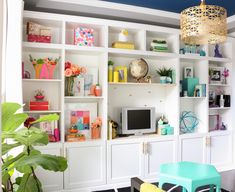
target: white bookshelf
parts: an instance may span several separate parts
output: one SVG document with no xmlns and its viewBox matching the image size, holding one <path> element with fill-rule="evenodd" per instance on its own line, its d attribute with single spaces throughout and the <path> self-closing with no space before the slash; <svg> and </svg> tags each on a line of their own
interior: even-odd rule
<svg viewBox="0 0 235 192">
<path fill-rule="evenodd" d="M 67 158 L 70 166 L 64 175 L 64 190 L 87 189 L 91 186 L 103 186 L 128 182 L 131 176 L 143 176 L 146 180 L 156 178 L 159 172 L 155 167 L 165 162 L 171 162 L 185 160 L 194 160 L 188 150 L 195 152 L 195 161 L 215 164 L 218 168 L 222 165 L 230 166 L 234 162 L 230 161 L 225 162 L 217 158 L 226 147 L 232 148 L 231 143 L 224 142 L 217 154 L 213 147 L 204 146 L 207 136 L 217 143 L 230 140 L 233 133 L 233 106 L 221 108 L 209 108 L 209 91 L 220 89 L 231 96 L 234 92 L 232 87 L 233 79 L 233 59 L 231 51 L 233 46 L 233 39 L 229 38 L 227 42 L 220 46 L 225 58 L 213 58 L 213 46 L 203 46 L 207 56 L 189 55 L 179 54 L 179 49 L 185 46 L 180 40 L 180 30 L 141 24 L 82 17 L 24 11 L 22 57 L 25 66 L 25 70 L 29 71 L 32 79 L 23 79 L 23 99 L 26 104 L 25 112 L 30 114 L 37 115 L 48 113 L 56 113 L 60 115 L 59 127 L 61 132 L 61 144 L 54 144 L 42 149 L 49 150 L 53 149 Z M 163 113 L 174 128 L 174 135 L 166 136 L 154 134 L 150 136 L 146 135 L 139 137 L 127 137 L 108 140 L 108 117 L 120 123 L 120 113 L 123 106 L 136 107 L 152 106 L 156 108 L 156 115 L 158 119 Z M 88 138 L 86 141 L 70 143 L 65 141 L 65 136 L 69 128 L 66 124 L 67 104 L 85 104 L 88 103 L 97 103 L 97 116 L 101 117 L 103 121 L 100 139 L 94 140 Z M 98 97 L 92 96 L 64 96 L 64 64 L 67 60 L 84 67 L 97 69 L 98 81 L 102 88 L 102 96 Z M 124 66 L 128 67 L 130 62 L 139 58 L 145 59 L 149 66 L 149 74 L 152 78 L 152 83 L 136 83 L 134 79 L 129 77 L 127 83 L 118 83 L 108 82 L 108 59 L 114 61 L 114 66 Z M 206 97 L 180 97 L 180 82 L 184 77 L 183 71 L 185 67 L 194 67 L 194 77 L 199 77 L 199 84 L 206 84 Z M 61 57 L 53 79 L 35 79 L 34 70 L 28 59 L 29 54 L 36 58 L 43 57 Z M 51 44 L 26 42 L 25 29 L 27 21 L 33 21 L 52 28 L 53 39 Z M 93 47 L 73 46 L 73 31 L 74 27 L 82 27 L 93 28 L 95 32 L 95 42 Z M 50 103 L 50 111 L 28 111 L 27 104 L 33 97 L 34 89 L 42 89 L 46 92 L 46 96 Z M 199 124 L 194 133 L 180 134 L 180 116 L 183 111 L 193 111 L 199 120 Z M 217 84 L 209 83 L 208 71 L 211 66 L 228 67 L 231 72 L 228 84 Z M 117 41 L 118 33 L 124 28 L 129 31 L 130 40 L 134 42 L 136 46 L 135 50 L 118 49 L 112 48 L 112 42 Z M 164 66 L 174 69 L 176 73 L 176 82 L 172 84 L 160 84 L 156 70 Z M 227 131 L 216 131 L 216 134 L 210 131 L 209 118 L 210 113 L 219 113 L 228 127 Z M 169 53 L 150 52 L 150 41 L 158 38 L 167 40 L 169 47 Z M 128 172 L 129 163 L 124 162 L 123 170 L 117 167 L 120 162 L 115 160 L 123 156 L 134 162 L 135 169 Z M 146 145 L 149 149 L 160 153 L 164 152 L 161 163 L 158 156 L 142 154 L 142 146 Z M 212 149 L 212 156 L 208 157 L 204 154 L 209 154 Z M 89 158 L 89 164 L 85 161 Z M 154 165 L 150 162 L 158 162 Z M 139 175 L 133 170 L 139 171 Z M 137 164 L 138 159 L 141 165 Z"/>
</svg>

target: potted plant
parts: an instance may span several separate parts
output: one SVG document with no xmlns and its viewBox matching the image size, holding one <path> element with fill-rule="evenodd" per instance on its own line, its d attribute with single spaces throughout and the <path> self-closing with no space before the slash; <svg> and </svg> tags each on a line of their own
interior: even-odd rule
<svg viewBox="0 0 235 192">
<path fill-rule="evenodd" d="M 2 156 L 1 160 L 2 166 L 2 192 L 42 192 L 42 185 L 35 172 L 38 166 L 46 170 L 58 172 L 57 171 L 63 172 L 67 167 L 67 161 L 65 158 L 58 156 L 46 154 L 41 154 L 41 152 L 34 147 L 36 146 L 47 145 L 49 141 L 47 133 L 34 126 L 38 124 L 36 123 L 58 120 L 59 116 L 56 114 L 48 115 L 36 120 L 26 114 L 16 112 L 22 108 L 22 106 L 16 103 L 2 103 Z M 21 174 L 13 174 L 16 172 Z M 25 126 L 21 127 L 22 123 Z M 14 153 L 12 152 L 14 149 Z"/>
<path fill-rule="evenodd" d="M 172 73 L 172 69 L 170 68 L 168 69 L 164 67 L 162 68 L 161 68 L 155 71 L 159 74 L 157 75 L 160 75 L 160 83 L 164 84 L 165 83 L 171 83 L 172 81 L 172 77 L 171 79 Z"/>
</svg>

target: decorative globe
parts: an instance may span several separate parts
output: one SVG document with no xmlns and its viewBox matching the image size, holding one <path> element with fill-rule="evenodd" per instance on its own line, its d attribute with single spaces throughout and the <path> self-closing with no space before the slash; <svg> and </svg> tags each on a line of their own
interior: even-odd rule
<svg viewBox="0 0 235 192">
<path fill-rule="evenodd" d="M 181 113 L 180 122 L 180 132 L 183 133 L 193 133 L 197 127 L 199 123 L 199 120 L 193 112 L 189 111 L 184 111 Z"/>
<path fill-rule="evenodd" d="M 144 59 L 140 58 L 140 59 L 135 60 L 130 63 L 129 66 L 130 75 L 138 81 L 142 78 L 144 78 L 148 73 L 149 68 L 147 63 Z"/>
</svg>

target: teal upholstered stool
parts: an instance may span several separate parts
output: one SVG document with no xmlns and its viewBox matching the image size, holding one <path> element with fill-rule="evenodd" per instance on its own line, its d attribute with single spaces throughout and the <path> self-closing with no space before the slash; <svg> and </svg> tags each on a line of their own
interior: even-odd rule
<svg viewBox="0 0 235 192">
<path fill-rule="evenodd" d="M 161 164 L 160 171 L 159 186 L 161 189 L 164 183 L 168 183 L 182 186 L 183 188 L 182 192 L 195 192 L 197 188 L 202 186 L 209 185 L 210 185 L 210 192 L 214 191 L 213 190 L 213 187 L 216 186 L 216 192 L 220 192 L 221 182 L 221 177 L 219 173 L 217 171 L 214 166 L 206 164 L 202 164 L 189 162 L 179 162 L 177 163 Z"/>
</svg>

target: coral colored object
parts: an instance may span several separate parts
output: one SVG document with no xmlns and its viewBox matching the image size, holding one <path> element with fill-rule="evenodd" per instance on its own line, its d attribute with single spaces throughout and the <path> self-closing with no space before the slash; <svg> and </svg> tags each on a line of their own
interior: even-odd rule
<svg viewBox="0 0 235 192">
<path fill-rule="evenodd" d="M 42 67 L 40 75 L 40 79 L 49 79 L 49 75 L 46 64 L 42 64 Z"/>
<path fill-rule="evenodd" d="M 102 119 L 98 117 L 97 117 L 95 121 L 91 124 L 91 138 L 94 139 L 99 139 L 101 137 L 101 133 Z"/>
<path fill-rule="evenodd" d="M 101 96 L 102 95 L 102 91 L 101 87 L 97 84 L 95 87 L 95 96 Z"/>
<path fill-rule="evenodd" d="M 94 46 L 94 31 L 93 29 L 83 28 L 79 27 L 74 30 L 74 43 L 75 45 L 84 46 Z"/>
</svg>

